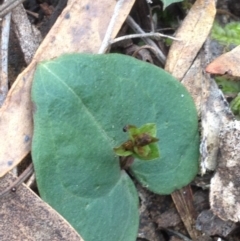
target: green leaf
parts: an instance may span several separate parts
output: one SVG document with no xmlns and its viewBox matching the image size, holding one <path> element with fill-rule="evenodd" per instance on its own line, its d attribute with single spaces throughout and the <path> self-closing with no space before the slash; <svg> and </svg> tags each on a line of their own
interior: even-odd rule
<svg viewBox="0 0 240 241">
<path fill-rule="evenodd" d="M 161 0 L 163 3 L 163 10 L 166 10 L 164 9 L 170 5 L 170 4 L 178 2 L 182 2 L 184 0 Z"/>
<path fill-rule="evenodd" d="M 152 123 L 148 123 L 144 125 L 139 128 L 139 134 L 143 133 L 147 133 L 151 135 L 152 137 L 156 137 L 157 131 L 156 124 Z"/>
<path fill-rule="evenodd" d="M 113 148 L 115 152 L 118 156 L 128 156 L 133 154 L 133 152 L 131 151 L 127 151 L 125 150 L 123 145 L 120 146 L 115 148 Z"/>
<path fill-rule="evenodd" d="M 149 155 L 145 158 L 148 158 L 145 160 L 152 160 L 160 157 L 159 148 L 158 150 L 158 145 L 156 143 L 152 143 L 148 145 L 150 149 Z"/>
<path fill-rule="evenodd" d="M 118 157 L 114 153 L 113 148 L 126 140 L 126 134 L 120 130 L 129 123 L 138 126 L 148 123 L 156 123 L 159 141 L 155 143 L 160 150 L 161 154 L 160 158 L 147 162 L 136 159 L 131 168 L 132 172 L 141 183 L 156 193 L 167 194 L 188 184 L 196 175 L 198 168 L 198 152 L 199 142 L 197 113 L 192 99 L 188 92 L 180 83 L 167 73 L 159 68 L 126 56 L 114 54 L 103 55 L 69 54 L 47 62 L 40 63 L 37 68 L 34 79 L 32 91 L 32 99 L 36 106 L 34 116 L 34 132 L 32 148 L 32 152 L 38 187 L 42 198 L 64 216 L 83 237 L 85 241 L 101 240 L 106 241 L 135 241 L 138 224 L 138 197 L 132 182 L 125 172 L 120 169 Z"/>
<path fill-rule="evenodd" d="M 142 157 L 148 157 L 148 156 L 150 152 L 151 151 L 149 146 L 147 144 L 146 146 L 138 147 L 134 147 L 134 150 L 137 155 L 137 156 Z"/>
</svg>

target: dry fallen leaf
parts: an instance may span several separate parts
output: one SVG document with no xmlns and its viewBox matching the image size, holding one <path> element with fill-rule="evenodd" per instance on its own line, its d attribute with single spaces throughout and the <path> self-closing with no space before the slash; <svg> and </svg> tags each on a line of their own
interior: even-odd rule
<svg viewBox="0 0 240 241">
<path fill-rule="evenodd" d="M 183 78 L 181 82 L 187 89 L 193 98 L 195 104 L 197 109 L 198 115 L 199 117 L 201 113 L 202 93 L 201 95 L 202 89 L 202 78 L 204 78 L 202 70 L 202 66 L 201 55 L 198 55 L 196 59 L 194 61 L 192 65 L 189 70 Z"/>
<path fill-rule="evenodd" d="M 240 70 L 239 66 L 240 60 L 240 46 L 238 46 L 231 51 L 222 55 L 217 58 L 206 67 L 206 71 L 209 73 L 213 74 L 217 74 L 222 75 L 227 74 L 231 76 L 238 77 L 240 77 Z"/>
<path fill-rule="evenodd" d="M 165 70 L 171 73 L 175 77 L 180 80 L 182 79 L 190 67 L 197 54 L 205 41 L 209 33 L 213 23 L 216 11 L 215 4 L 215 0 L 197 0 L 192 7 L 182 23 L 181 27 L 177 31 L 176 37 L 182 41 L 174 41 L 170 49 L 166 63 Z"/>
<path fill-rule="evenodd" d="M 64 53 L 75 52 L 80 52 L 97 53 L 104 37 L 114 10 L 116 1 L 107 1 L 71 0 L 63 11 L 53 27 L 40 46 L 31 63 L 18 77 L 11 89 L 0 111 L 0 130 L 1 134 L 0 145 L 0 176 L 4 175 L 21 161 L 29 152 L 31 147 L 32 129 L 32 108 L 30 96 L 31 85 L 36 64 L 40 61 L 56 57 Z M 134 0 L 125 0 L 119 11 L 118 17 L 113 29 L 112 38 L 115 37 L 132 7 Z"/>
<path fill-rule="evenodd" d="M 228 125 L 223 126 L 220 135 L 220 151 L 218 157 L 218 165 L 214 176 L 211 181 L 210 196 L 210 202 L 212 211 L 222 219 L 225 220 L 230 220 L 236 222 L 240 222 L 240 192 L 239 188 L 240 178 L 240 154 L 239 156 L 240 148 L 240 121 L 235 120 L 228 123 Z"/>
<path fill-rule="evenodd" d="M 1 219 L 0 232 L 1 240 L 16 241 L 22 240 L 35 241 L 49 240 L 54 241 L 84 241 L 75 230 L 71 227 L 67 221 L 59 215 L 59 214 L 43 201 L 25 185 L 21 185 L 16 192 L 12 192 L 7 196 L 0 198 L 0 215 Z M 9 186 L 14 179 L 12 175 L 8 174 L 0 179 L 0 186 L 1 188 L 0 193 L 5 188 Z"/>
</svg>

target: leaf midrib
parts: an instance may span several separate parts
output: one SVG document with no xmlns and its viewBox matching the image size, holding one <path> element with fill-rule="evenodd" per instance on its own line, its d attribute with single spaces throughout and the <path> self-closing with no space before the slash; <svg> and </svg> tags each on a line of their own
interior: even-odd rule
<svg viewBox="0 0 240 241">
<path fill-rule="evenodd" d="M 103 137 L 106 141 L 109 147 L 112 148 L 111 144 L 109 144 L 113 142 L 113 140 L 107 133 L 102 126 L 97 120 L 84 103 L 80 96 L 78 96 L 74 90 L 63 81 L 62 80 L 62 79 L 48 68 L 47 64 L 43 64 L 42 66 L 54 77 L 63 85 L 65 86 L 68 91 L 72 93 L 75 98 L 79 101 L 86 112 L 90 118 L 95 124 L 100 131 L 101 134 L 102 132 Z"/>
</svg>

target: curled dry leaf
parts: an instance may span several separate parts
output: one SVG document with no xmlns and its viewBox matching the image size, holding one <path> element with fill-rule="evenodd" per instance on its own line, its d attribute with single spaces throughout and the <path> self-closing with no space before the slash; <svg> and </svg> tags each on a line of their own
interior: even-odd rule
<svg viewBox="0 0 240 241">
<path fill-rule="evenodd" d="M 240 197 L 239 185 L 240 181 L 240 158 L 239 154 L 240 150 L 240 122 L 235 120 L 230 122 L 228 123 L 230 124 L 223 126 L 220 135 L 220 150 L 218 158 L 218 166 L 215 174 L 211 181 L 210 198 L 211 210 L 223 220 L 230 220 L 236 222 L 240 222 L 240 207 L 239 203 Z"/>
<path fill-rule="evenodd" d="M 174 41 L 171 47 L 169 52 L 168 57 L 166 64 L 165 69 L 169 72 L 175 77 L 180 80 L 182 79 L 190 67 L 197 54 L 205 41 L 208 35 L 213 23 L 216 11 L 215 4 L 215 0 L 197 0 L 190 10 L 188 14 L 184 20 L 181 27 L 177 31 L 176 37 L 182 41 Z"/>
<path fill-rule="evenodd" d="M 81 52 L 96 53 L 100 47 L 102 41 L 113 13 L 116 1 L 108 1 L 70 0 L 53 27 L 40 46 L 30 65 L 20 74 L 9 92 L 5 102 L 0 111 L 0 130 L 1 134 L 0 143 L 0 176 L 2 176 L 19 163 L 29 152 L 31 147 L 32 131 L 32 105 L 30 99 L 30 93 L 34 71 L 37 63 L 43 60 L 54 58 L 64 53 L 77 52 Z M 118 32 L 126 17 L 130 11 L 135 0 L 126 0 L 122 5 L 115 25 L 111 36 L 114 38 Z"/>
<path fill-rule="evenodd" d="M 218 74 L 222 75 L 227 74 L 231 76 L 238 77 L 240 77 L 240 70 L 239 66 L 240 60 L 240 46 L 238 46 L 231 51 L 222 55 L 217 58 L 206 67 L 206 71 L 212 74 Z"/>
</svg>

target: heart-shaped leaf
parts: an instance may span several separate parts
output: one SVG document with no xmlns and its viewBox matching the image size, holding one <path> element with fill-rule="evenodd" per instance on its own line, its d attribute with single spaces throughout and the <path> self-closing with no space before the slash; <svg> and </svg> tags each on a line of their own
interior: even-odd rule
<svg viewBox="0 0 240 241">
<path fill-rule="evenodd" d="M 124 171 L 120 170 L 118 158 L 112 149 L 126 140 L 126 133 L 122 132 L 122 128 L 128 124 L 139 127 L 147 123 L 156 123 L 157 129 L 158 147 L 160 151 L 160 158 L 151 161 L 135 160 L 131 169 L 133 173 L 140 182 L 156 193 L 168 194 L 175 190 L 189 183 L 197 173 L 198 165 L 198 147 L 199 143 L 197 114 L 191 97 L 183 86 L 171 76 L 159 68 L 123 55 L 114 54 L 104 55 L 70 54 L 51 61 L 40 63 L 37 68 L 33 84 L 32 97 L 35 104 L 34 125 L 34 132 L 32 153 L 38 186 L 41 196 L 70 222 L 86 241 L 100 240 L 105 241 L 135 241 L 138 223 L 138 200 L 136 191 L 130 179 Z"/>
</svg>

